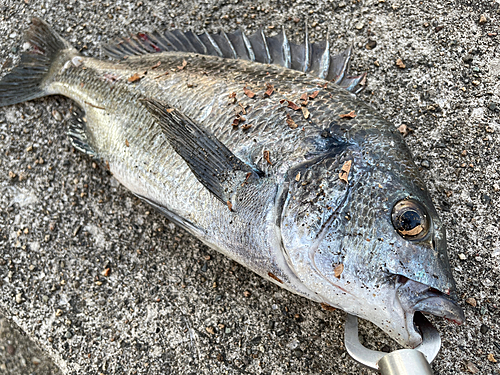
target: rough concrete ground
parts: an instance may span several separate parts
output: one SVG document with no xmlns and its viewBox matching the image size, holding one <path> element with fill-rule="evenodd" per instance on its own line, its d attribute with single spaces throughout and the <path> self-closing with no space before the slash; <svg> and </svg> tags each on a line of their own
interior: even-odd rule
<svg viewBox="0 0 500 375">
<path fill-rule="evenodd" d="M 0 311 L 26 333 L 57 365 L 63 374 L 251 374 L 369 374 L 345 354 L 343 343 L 343 312 L 324 311 L 316 304 L 279 289 L 197 241 L 128 193 L 101 167 L 71 147 L 64 133 L 71 103 L 63 97 L 51 97 L 0 109 Z M 283 24 L 294 41 L 302 40 L 304 19 L 310 20 L 312 39 L 324 38 L 329 27 L 334 51 L 353 43 L 356 48 L 353 71 L 369 71 L 368 89 L 361 96 L 398 126 L 407 124 L 413 131 L 406 137 L 448 230 L 449 252 L 467 322 L 461 327 L 436 319 L 435 323 L 442 333 L 443 347 L 433 366 L 437 374 L 500 374 L 499 290 L 500 280 L 499 200 L 500 146 L 500 92 L 499 1 L 446 1 L 370 0 L 362 1 L 186 1 L 104 1 L 4 0 L 0 6 L 0 62 L 3 72 L 16 63 L 23 47 L 22 34 L 33 15 L 41 16 L 86 55 L 100 57 L 100 43 L 136 31 L 171 28 L 230 32 L 239 28 L 251 33 L 261 27 L 274 34 Z M 370 324 L 362 325 L 362 338 L 373 348 L 394 350 L 396 345 Z M 15 359 L 2 352 L 0 358 Z M 0 347 L 8 345 L 3 338 Z"/>
<path fill-rule="evenodd" d="M 61 373 L 55 364 L 21 331 L 12 323 L 4 318 L 0 318 L 0 374 L 19 374 L 42 375 L 60 375 Z"/>
</svg>

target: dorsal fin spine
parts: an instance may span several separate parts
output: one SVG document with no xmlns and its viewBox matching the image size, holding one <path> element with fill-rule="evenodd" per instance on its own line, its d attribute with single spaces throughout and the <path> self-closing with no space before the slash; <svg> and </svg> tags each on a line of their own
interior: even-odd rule
<svg viewBox="0 0 500 375">
<path fill-rule="evenodd" d="M 182 45 L 185 45 L 187 43 L 189 47 L 191 47 L 187 50 L 192 51 L 196 51 L 196 49 L 189 39 L 183 34 L 185 33 L 181 33 L 178 35 L 182 36 L 183 39 L 186 43 L 184 43 L 180 40 L 178 36 L 174 35 L 179 42 L 181 42 Z"/>
<path fill-rule="evenodd" d="M 349 46 L 345 51 L 347 55 L 344 61 L 343 67 L 341 71 L 341 73 L 334 82 L 334 83 L 339 84 L 344 78 L 348 69 L 349 62 L 352 55 L 352 46 Z"/>
<path fill-rule="evenodd" d="M 208 52 L 207 47 L 205 45 L 194 31 L 193 34 L 193 35 L 201 46 L 202 46 L 203 50 L 203 54 L 205 54 L 205 56 Z"/>
<path fill-rule="evenodd" d="M 242 35 L 243 41 L 247 50 L 249 57 L 251 61 L 255 61 L 255 53 L 248 38 L 244 32 L 242 30 Z"/>
<path fill-rule="evenodd" d="M 234 47 L 232 43 L 229 39 L 227 35 L 224 31 L 221 31 L 221 34 L 224 38 L 228 44 L 230 48 L 233 55 L 233 58 L 236 59 L 238 58 L 238 56 Z"/>
<path fill-rule="evenodd" d="M 164 49 L 165 51 L 169 51 L 171 49 L 162 41 L 162 37 L 163 36 L 159 35 L 156 31 L 149 35 L 150 40 L 157 46 Z"/>
<path fill-rule="evenodd" d="M 267 64 L 271 64 L 272 62 L 272 60 L 268 45 L 266 37 L 262 28 L 260 31 L 260 33 L 262 38 L 266 53 L 266 62 Z"/>
<path fill-rule="evenodd" d="M 177 36 L 172 32 L 170 31 L 166 31 L 165 34 L 169 33 L 168 34 L 168 36 L 176 42 L 177 42 L 180 47 L 181 45 L 181 49 L 180 49 L 176 47 L 178 51 L 183 51 L 181 50 L 185 49 L 185 44 L 181 42 Z M 172 44 L 174 44 L 173 42 Z"/>
<path fill-rule="evenodd" d="M 282 46 L 283 58 L 286 69 L 291 67 L 291 54 L 290 45 L 287 38 L 284 26 L 283 27 L 283 41 Z"/>
<path fill-rule="evenodd" d="M 325 49 L 321 58 L 320 64 L 319 77 L 320 78 L 325 79 L 327 76 L 329 70 L 330 64 L 330 49 L 328 33 L 326 39 L 326 44 Z"/>
<path fill-rule="evenodd" d="M 309 40 L 308 29 L 307 20 L 305 23 L 305 44 L 304 49 L 305 47 L 304 62 L 304 66 L 303 71 L 306 72 L 309 70 L 310 64 L 310 53 Z"/>
<path fill-rule="evenodd" d="M 174 51 L 178 51 L 178 49 L 175 45 L 169 38 L 168 36 L 167 38 L 166 31 L 163 35 L 163 38 L 167 41 L 169 49 L 173 49 Z"/>
<path fill-rule="evenodd" d="M 206 30 L 205 32 L 205 36 L 206 36 L 217 53 L 219 57 L 223 57 L 223 54 L 220 48 L 213 38 L 212 37 Z"/>
</svg>

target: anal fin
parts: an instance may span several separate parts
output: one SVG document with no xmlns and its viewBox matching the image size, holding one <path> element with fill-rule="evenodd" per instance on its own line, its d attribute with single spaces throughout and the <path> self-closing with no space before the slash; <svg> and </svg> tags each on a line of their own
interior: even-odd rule
<svg viewBox="0 0 500 375">
<path fill-rule="evenodd" d="M 69 139 L 74 147 L 80 151 L 85 153 L 97 159 L 97 154 L 90 145 L 86 129 L 86 119 L 84 115 L 84 111 L 80 107 L 75 107 L 72 111 L 70 120 L 69 121 L 67 134 Z"/>
<path fill-rule="evenodd" d="M 236 195 L 243 186 L 259 180 L 263 176 L 262 172 L 254 169 L 242 161 L 212 134 L 201 125 L 191 119 L 180 111 L 154 99 L 146 99 L 142 102 L 157 120 L 169 142 L 178 155 L 182 157 L 198 180 L 219 200 L 231 208 Z"/>
</svg>

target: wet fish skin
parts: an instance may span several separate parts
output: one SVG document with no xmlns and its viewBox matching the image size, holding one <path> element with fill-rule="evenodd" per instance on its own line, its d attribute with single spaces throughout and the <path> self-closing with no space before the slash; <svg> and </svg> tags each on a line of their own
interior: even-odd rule
<svg viewBox="0 0 500 375">
<path fill-rule="evenodd" d="M 57 39 L 42 21 L 35 19 L 30 41 L 42 44 L 46 71 L 37 86 L 39 91 L 19 97 L 18 101 L 54 94 L 62 94 L 74 100 L 83 110 L 72 118 L 70 137 L 76 147 L 103 161 L 122 184 L 204 242 L 286 289 L 316 301 L 337 307 L 373 322 L 402 344 L 416 346 L 421 339 L 412 322 L 415 306 L 439 315 L 439 306 L 451 311 L 457 321 L 463 320 L 463 313 L 444 295 L 453 293 L 455 286 L 447 258 L 445 232 L 423 181 L 401 136 L 393 126 L 371 108 L 340 87 L 306 73 L 277 66 L 184 52 L 167 52 L 130 56 L 120 61 L 104 61 L 81 56 L 64 41 Z M 175 151 L 174 144 L 204 151 L 199 139 L 170 139 L 163 129 L 171 119 L 164 109 L 179 111 L 189 121 L 200 125 L 206 132 L 219 141 L 259 177 L 246 181 L 242 170 L 235 171 L 229 182 L 243 180 L 226 199 L 214 195 L 196 175 L 192 161 Z M 430 223 L 428 235 L 418 241 L 411 241 L 398 234 L 391 220 L 391 214 L 396 203 L 409 198 L 423 205 Z M 15 103 L 8 85 L 17 77 L 15 72 L 0 82 L 0 106 Z M 317 92 L 317 96 L 306 104 L 311 116 L 306 120 L 301 112 L 289 108 L 288 101 L 299 104 L 302 94 Z M 231 126 L 238 113 L 252 126 L 247 130 Z M 346 183 L 337 176 L 347 160 L 352 162 Z M 431 290 L 428 300 L 416 298 L 416 293 Z M 275 88 L 271 97 L 263 97 L 269 84 Z M 287 124 L 288 115 L 299 126 L 293 130 Z M 38 40 L 48 34 L 53 40 L 46 45 Z M 251 99 L 244 91 L 245 86 L 257 96 Z M 211 160 L 222 169 L 225 161 Z M 341 117 L 353 111 L 355 118 Z"/>
</svg>

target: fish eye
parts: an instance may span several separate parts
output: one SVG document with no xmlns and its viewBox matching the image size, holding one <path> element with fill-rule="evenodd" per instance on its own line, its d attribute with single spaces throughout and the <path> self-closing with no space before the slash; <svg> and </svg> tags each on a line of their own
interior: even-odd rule
<svg viewBox="0 0 500 375">
<path fill-rule="evenodd" d="M 421 203 L 413 199 L 405 199 L 397 202 L 392 211 L 392 223 L 399 235 L 408 240 L 419 240 L 426 236 L 429 230 L 429 220 L 427 212 Z"/>
</svg>

